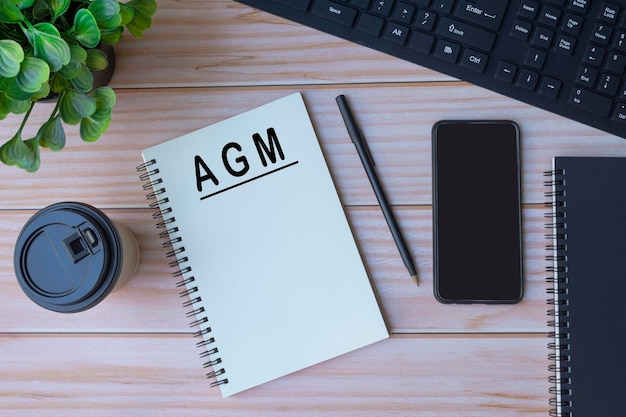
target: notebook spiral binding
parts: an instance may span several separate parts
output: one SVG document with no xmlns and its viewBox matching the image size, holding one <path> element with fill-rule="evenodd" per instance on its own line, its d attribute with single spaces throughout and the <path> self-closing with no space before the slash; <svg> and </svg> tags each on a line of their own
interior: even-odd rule
<svg viewBox="0 0 626 417">
<path fill-rule="evenodd" d="M 552 386 L 549 391 L 552 397 L 549 402 L 551 408 L 549 416 L 562 417 L 571 417 L 571 413 L 564 410 L 571 405 L 568 399 L 571 394 L 570 381 L 571 373 L 569 358 L 568 307 L 567 292 L 565 286 L 567 282 L 567 225 L 565 219 L 565 192 L 559 187 L 565 184 L 564 170 L 553 170 L 544 172 L 544 176 L 551 179 L 544 181 L 544 186 L 550 188 L 544 194 L 547 200 L 545 204 L 546 208 L 551 210 L 544 215 L 551 221 L 544 226 L 549 232 L 544 235 L 549 242 L 546 246 L 547 253 L 545 258 L 549 263 L 545 271 L 551 274 L 546 280 L 549 285 L 547 292 L 551 297 L 546 300 L 549 306 L 548 315 L 550 319 L 547 323 L 552 330 L 548 334 L 552 341 L 548 345 L 550 352 L 547 357 L 551 363 L 548 368 L 551 374 L 549 381 Z"/>
<path fill-rule="evenodd" d="M 215 338 L 210 336 L 211 328 L 208 324 L 209 320 L 202 305 L 202 298 L 196 294 L 198 290 L 195 277 L 191 275 L 192 269 L 189 258 L 185 254 L 185 248 L 182 244 L 183 239 L 180 235 L 172 208 L 167 206 L 169 201 L 163 180 L 158 177 L 159 171 L 156 160 L 152 159 L 138 166 L 137 171 L 141 173 L 139 178 L 143 185 L 143 190 L 150 191 L 145 198 L 150 201 L 149 208 L 156 210 L 152 217 L 157 221 L 156 227 L 159 231 L 159 237 L 166 240 L 161 244 L 163 248 L 167 250 L 165 257 L 171 260 L 168 265 L 174 269 L 173 276 L 178 279 L 176 287 L 182 289 L 179 293 L 180 297 L 186 299 L 182 304 L 187 310 L 186 317 L 193 320 L 189 323 L 191 328 L 200 328 L 193 335 L 201 340 L 195 344 L 201 350 L 200 357 L 206 360 L 203 364 L 204 368 L 213 368 L 205 377 L 216 380 L 209 384 L 213 387 L 228 383 L 225 367 L 220 367 L 222 361 L 220 357 L 215 358 L 219 351 L 215 344 Z"/>
</svg>

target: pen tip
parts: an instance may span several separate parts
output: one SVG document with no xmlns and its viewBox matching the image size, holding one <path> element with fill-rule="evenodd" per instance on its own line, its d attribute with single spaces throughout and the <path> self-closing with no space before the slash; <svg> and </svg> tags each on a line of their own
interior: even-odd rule
<svg viewBox="0 0 626 417">
<path fill-rule="evenodd" d="M 418 275 L 413 275 L 412 278 L 416 285 L 419 286 L 420 284 L 419 285 L 419 280 Z"/>
</svg>

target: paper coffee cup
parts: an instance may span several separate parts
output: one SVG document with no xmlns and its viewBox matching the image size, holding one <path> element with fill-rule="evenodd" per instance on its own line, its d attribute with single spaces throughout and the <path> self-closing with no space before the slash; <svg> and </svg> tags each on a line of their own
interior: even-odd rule
<svg viewBox="0 0 626 417">
<path fill-rule="evenodd" d="M 49 310 L 66 313 L 80 312 L 93 307 L 102 301 L 111 292 L 120 288 L 129 281 L 135 273 L 139 262 L 139 248 L 133 234 L 124 226 L 111 220 L 99 210 L 87 204 L 75 202 L 62 202 L 47 207 L 39 211 L 27 221 L 17 239 L 14 255 L 14 266 L 17 279 L 24 293 L 37 304 Z"/>
</svg>

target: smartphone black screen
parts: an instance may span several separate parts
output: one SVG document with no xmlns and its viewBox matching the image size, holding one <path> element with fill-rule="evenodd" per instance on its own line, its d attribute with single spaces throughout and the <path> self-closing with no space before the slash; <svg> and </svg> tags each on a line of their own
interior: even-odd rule
<svg viewBox="0 0 626 417">
<path fill-rule="evenodd" d="M 433 126 L 433 220 L 434 242 L 434 288 L 436 299 L 446 303 L 514 303 L 521 300 L 523 293 L 519 131 L 515 123 L 508 121 L 442 121 Z"/>
</svg>

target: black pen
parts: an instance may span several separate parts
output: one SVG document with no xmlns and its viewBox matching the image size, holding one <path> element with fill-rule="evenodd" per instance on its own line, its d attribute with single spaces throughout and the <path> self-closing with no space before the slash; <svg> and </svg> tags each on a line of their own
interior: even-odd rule
<svg viewBox="0 0 626 417">
<path fill-rule="evenodd" d="M 419 286 L 419 281 L 416 269 L 409 251 L 403 238 L 392 211 L 384 193 L 375 171 L 374 166 L 375 164 L 371 156 L 366 142 L 354 119 L 344 95 L 340 95 L 336 97 L 337 103 L 350 137 L 355 146 L 380 205 L 383 213 L 399 251 L 403 261 L 415 283 Z"/>
</svg>

